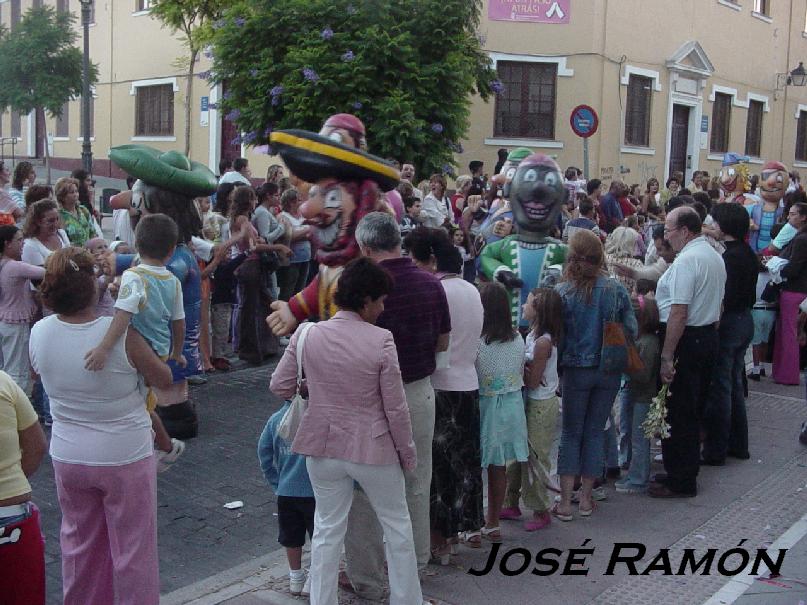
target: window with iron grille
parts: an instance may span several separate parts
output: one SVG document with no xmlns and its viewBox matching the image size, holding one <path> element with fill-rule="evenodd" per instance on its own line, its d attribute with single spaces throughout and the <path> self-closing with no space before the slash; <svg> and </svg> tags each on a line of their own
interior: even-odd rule
<svg viewBox="0 0 807 605">
<path fill-rule="evenodd" d="M 505 87 L 504 92 L 496 96 L 494 136 L 554 140 L 555 136 L 556 89 L 557 63 L 543 63 L 500 61 L 497 64 L 498 77 Z"/>
<path fill-rule="evenodd" d="M 56 130 L 55 137 L 69 137 L 69 111 L 70 103 L 67 102 L 63 105 L 61 115 L 56 117 Z"/>
<path fill-rule="evenodd" d="M 148 10 L 151 8 L 152 0 L 136 0 L 136 4 L 135 8 L 137 12 L 142 11 Z"/>
<path fill-rule="evenodd" d="M 715 93 L 712 116 L 712 129 L 710 141 L 710 152 L 720 153 L 724 153 L 728 151 L 729 145 L 731 110 L 733 100 L 731 95 L 723 93 Z"/>
<path fill-rule="evenodd" d="M 21 121 L 20 114 L 16 111 L 11 111 L 11 128 L 10 137 L 21 137 Z"/>
<path fill-rule="evenodd" d="M 172 84 L 151 86 L 141 86 L 136 88 L 136 105 L 135 136 L 170 136 L 174 134 L 174 93 Z"/>
<path fill-rule="evenodd" d="M 764 105 L 762 101 L 750 100 L 749 104 L 747 120 L 746 135 L 745 154 L 754 157 L 760 157 L 761 151 L 762 128 Z"/>
<path fill-rule="evenodd" d="M 652 89 L 653 85 L 652 79 L 648 77 L 630 74 L 627 93 L 625 124 L 625 144 L 638 146 L 649 147 L 651 122 Z"/>
<path fill-rule="evenodd" d="M 89 99 L 89 118 L 90 137 L 94 137 L 94 98 L 91 92 Z M 79 113 L 80 119 L 79 140 L 83 141 L 84 131 L 83 102 L 79 97 Z"/>
<path fill-rule="evenodd" d="M 807 161 L 807 111 L 800 111 L 798 120 L 796 141 L 795 158 L 798 161 Z"/>
</svg>

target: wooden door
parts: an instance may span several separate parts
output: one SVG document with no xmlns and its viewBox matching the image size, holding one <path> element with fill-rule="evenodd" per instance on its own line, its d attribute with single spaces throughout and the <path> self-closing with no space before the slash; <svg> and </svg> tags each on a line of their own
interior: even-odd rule
<svg viewBox="0 0 807 605">
<path fill-rule="evenodd" d="M 241 146 L 239 143 L 233 144 L 233 142 L 240 134 L 236 124 L 231 121 L 226 119 L 226 114 L 221 113 L 221 136 L 220 159 L 229 159 L 231 161 L 241 156 Z M 222 96 L 226 95 L 228 89 L 226 81 L 222 85 Z"/>
<path fill-rule="evenodd" d="M 685 176 L 686 182 L 688 139 L 690 107 L 674 104 L 673 109 L 669 163 L 669 174 L 678 171 L 682 172 Z M 686 183 L 680 183 L 683 189 Z"/>
</svg>

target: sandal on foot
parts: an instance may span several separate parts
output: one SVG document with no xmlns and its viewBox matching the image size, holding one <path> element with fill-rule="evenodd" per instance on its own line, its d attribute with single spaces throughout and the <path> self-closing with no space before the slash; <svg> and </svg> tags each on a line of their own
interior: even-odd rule
<svg viewBox="0 0 807 605">
<path fill-rule="evenodd" d="M 537 531 L 543 529 L 547 527 L 551 524 L 551 516 L 548 511 L 543 513 L 538 516 L 534 516 L 524 524 L 524 529 L 528 532 Z"/>
<path fill-rule="evenodd" d="M 468 547 L 476 549 L 481 548 L 481 533 L 478 529 L 477 531 L 471 531 L 461 532 L 460 535 L 461 539 Z"/>
<path fill-rule="evenodd" d="M 489 528 L 484 526 L 480 529 L 481 537 L 493 543 L 501 543 L 502 539 L 499 525 L 498 527 Z"/>
<path fill-rule="evenodd" d="M 431 549 L 431 557 L 429 562 L 433 564 L 438 564 L 442 566 L 448 566 L 450 563 L 450 557 L 452 553 L 452 545 L 447 543 Z"/>
<path fill-rule="evenodd" d="M 556 502 L 550 510 L 551 514 L 559 520 L 564 522 L 568 522 L 573 520 L 573 514 L 567 514 L 561 513 L 559 507 L 559 503 Z"/>
<path fill-rule="evenodd" d="M 521 509 L 517 506 L 512 507 L 506 507 L 501 510 L 499 516 L 500 520 L 516 520 L 521 518 L 522 514 Z"/>
<path fill-rule="evenodd" d="M 588 509 L 584 509 L 581 505 L 578 510 L 580 516 L 583 517 L 590 517 L 596 507 L 596 503 L 592 500 L 592 506 Z"/>
</svg>

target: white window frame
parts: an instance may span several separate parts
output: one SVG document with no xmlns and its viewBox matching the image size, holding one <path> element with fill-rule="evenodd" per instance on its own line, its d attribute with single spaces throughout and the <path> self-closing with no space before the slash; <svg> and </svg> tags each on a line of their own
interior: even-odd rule
<svg viewBox="0 0 807 605">
<path fill-rule="evenodd" d="M 150 0 L 143 0 L 145 8 L 141 10 L 136 10 L 132 12 L 132 16 L 138 16 L 149 15 L 150 13 L 152 1 Z M 136 2 L 139 0 L 135 0 Z"/>
<path fill-rule="evenodd" d="M 494 52 L 489 52 L 488 56 L 492 59 L 492 67 L 495 72 L 498 61 L 509 61 L 527 63 L 555 63 L 557 67 L 556 78 L 574 77 L 574 69 L 567 67 L 568 56 L 547 56 L 518 54 Z M 522 138 L 509 138 L 489 137 L 484 139 L 484 144 L 491 146 L 523 146 L 550 149 L 564 149 L 564 143 L 559 140 L 553 140 Z M 556 121 L 558 117 L 557 100 L 557 81 L 556 84 Z"/>
<path fill-rule="evenodd" d="M 653 92 L 662 92 L 662 87 L 660 79 L 660 73 L 657 71 L 627 64 L 626 64 L 622 75 L 620 81 L 621 86 L 627 87 L 629 83 L 630 75 L 635 75 L 650 78 L 653 82 Z"/>
<path fill-rule="evenodd" d="M 749 108 L 749 102 L 752 100 L 758 101 L 763 103 L 763 113 L 769 113 L 770 111 L 769 100 L 768 96 L 755 93 L 751 92 L 748 92 L 744 107 Z"/>
<path fill-rule="evenodd" d="M 136 96 L 137 88 L 165 85 L 170 84 L 174 93 L 180 92 L 176 76 L 175 77 L 160 78 L 134 81 L 131 83 L 130 96 Z M 173 142 L 177 140 L 176 135 L 170 136 L 138 136 L 132 135 L 129 140 L 136 142 Z"/>
<path fill-rule="evenodd" d="M 738 3 L 731 0 L 717 0 L 718 4 L 725 6 L 732 9 L 736 11 L 742 11 L 742 6 Z"/>
</svg>

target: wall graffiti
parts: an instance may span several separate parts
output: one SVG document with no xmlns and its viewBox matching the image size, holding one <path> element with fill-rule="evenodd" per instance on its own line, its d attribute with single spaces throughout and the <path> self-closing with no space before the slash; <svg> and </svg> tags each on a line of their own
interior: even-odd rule
<svg viewBox="0 0 807 605">
<path fill-rule="evenodd" d="M 649 164 L 645 161 L 640 161 L 638 165 L 638 172 L 640 176 L 641 183 L 645 183 L 651 178 L 658 178 L 657 173 L 659 166 L 654 164 Z"/>
</svg>

